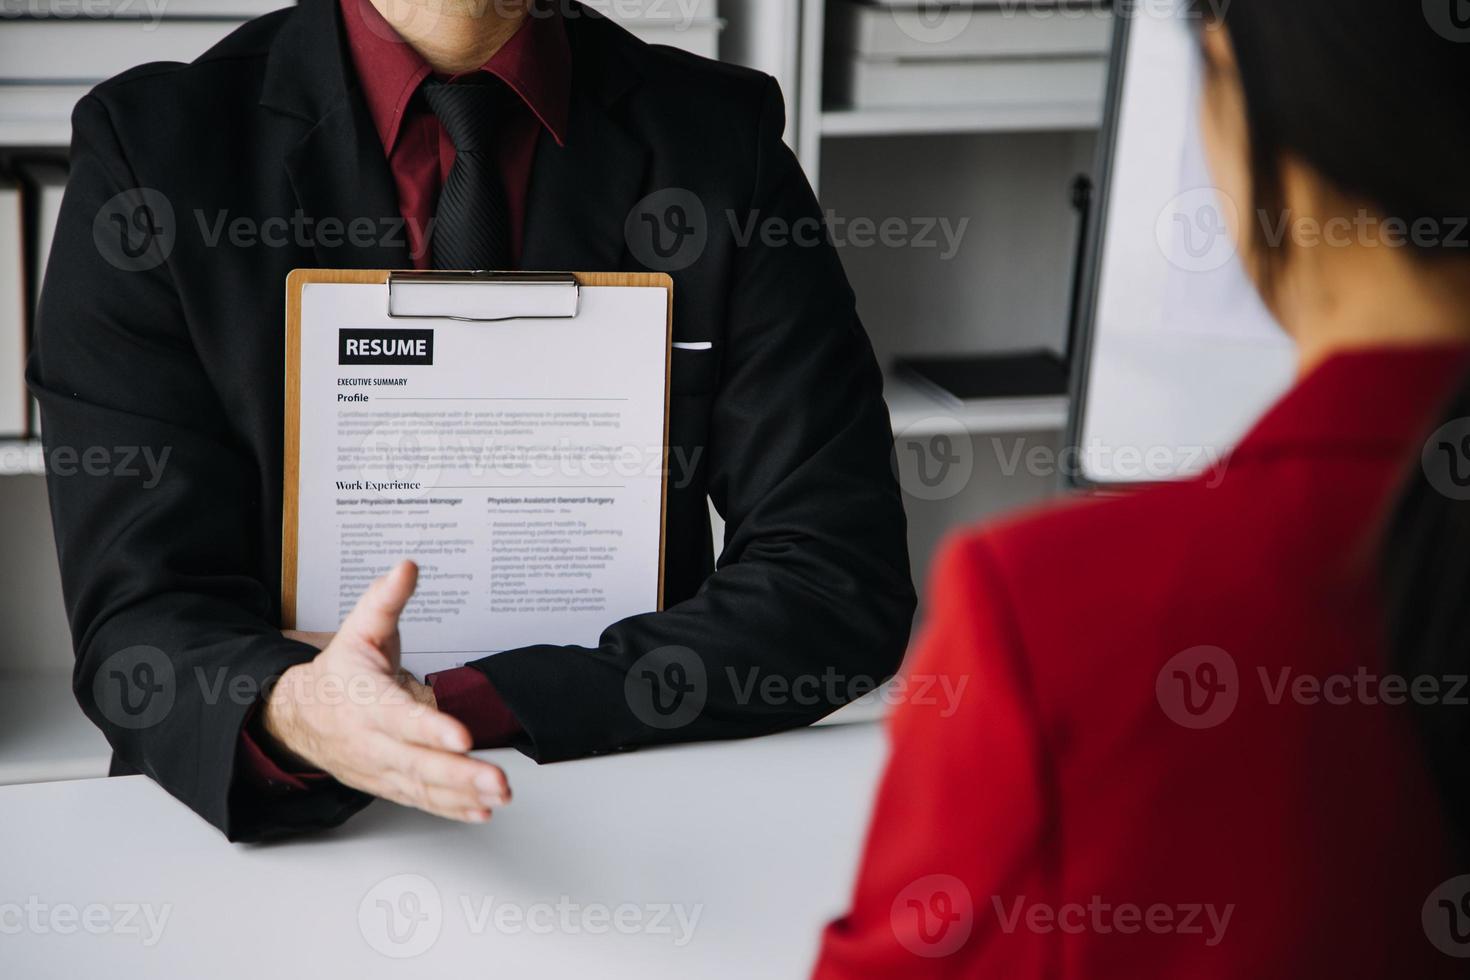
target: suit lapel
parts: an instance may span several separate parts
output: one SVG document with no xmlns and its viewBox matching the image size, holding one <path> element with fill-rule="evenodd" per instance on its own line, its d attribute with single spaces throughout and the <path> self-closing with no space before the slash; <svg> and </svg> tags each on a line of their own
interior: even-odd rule
<svg viewBox="0 0 1470 980">
<path fill-rule="evenodd" d="M 638 79 L 628 47 L 639 43 L 620 28 L 584 7 L 565 21 L 572 54 L 572 92 L 565 146 L 543 132 L 538 143 L 528 197 L 521 266 L 533 270 L 616 271 L 626 268 L 625 222 L 645 183 L 649 151 L 620 122 L 616 108 Z"/>
<path fill-rule="evenodd" d="M 299 206 L 309 220 L 316 259 L 322 268 L 411 268 L 407 234 L 396 202 L 396 193 L 382 148 L 367 119 L 355 118 L 354 99 L 344 100 L 305 135 L 284 162 Z"/>
<path fill-rule="evenodd" d="M 391 172 L 359 91 L 343 38 L 338 0 L 303 0 L 271 45 L 262 92 L 261 105 L 297 120 L 303 129 L 301 139 L 286 153 L 284 164 L 318 264 L 325 268 L 406 268 L 411 266 L 406 230 L 402 226 Z"/>
</svg>

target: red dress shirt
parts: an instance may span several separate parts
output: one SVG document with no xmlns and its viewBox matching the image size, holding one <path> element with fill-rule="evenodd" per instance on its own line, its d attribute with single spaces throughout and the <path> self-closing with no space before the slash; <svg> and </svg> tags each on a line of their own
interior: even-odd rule
<svg viewBox="0 0 1470 980">
<path fill-rule="evenodd" d="M 428 237 L 440 190 L 456 158 L 454 147 L 443 127 L 417 92 L 433 69 L 403 40 L 367 0 L 340 0 L 348 47 L 367 109 L 382 143 L 396 188 L 400 212 L 406 222 L 412 259 L 416 268 L 427 268 L 431 259 Z M 520 97 L 503 120 L 497 148 L 508 205 L 514 258 L 519 261 L 525 223 L 526 200 L 538 138 L 544 128 L 560 145 L 565 140 L 570 96 L 571 55 L 563 24 L 558 16 L 533 16 L 479 69 L 500 79 Z M 467 725 L 477 749 L 507 745 L 521 728 L 483 672 L 464 667 L 429 675 L 439 708 Z M 304 788 L 310 780 L 324 778 L 323 774 L 285 771 L 262 749 L 253 718 L 241 735 L 242 762 L 256 784 L 272 788 Z M 447 81 L 463 76 L 438 76 Z"/>
<path fill-rule="evenodd" d="M 1206 980 L 1463 976 L 1464 964 L 1431 944 L 1446 922 L 1430 899 L 1458 872 L 1447 823 L 1404 692 L 1392 686 L 1379 580 L 1379 530 L 1470 360 L 1460 347 L 1345 353 L 1320 366 L 1264 418 L 1217 473 L 1183 485 L 1052 509 L 957 538 L 936 567 L 929 623 L 907 669 L 915 697 L 891 719 L 891 751 L 850 913 L 827 929 L 816 974 L 820 980 L 867 978 L 1184 978 Z M 1385 681 L 1357 695 L 1359 674 Z"/>
</svg>

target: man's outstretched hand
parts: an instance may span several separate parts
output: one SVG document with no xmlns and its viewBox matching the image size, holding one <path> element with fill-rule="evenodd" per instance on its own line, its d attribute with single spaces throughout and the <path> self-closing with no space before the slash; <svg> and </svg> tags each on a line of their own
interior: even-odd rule
<svg viewBox="0 0 1470 980">
<path fill-rule="evenodd" d="M 510 801 L 510 791 L 502 769 L 467 756 L 472 738 L 462 723 L 435 708 L 432 691 L 401 671 L 398 619 L 416 588 L 418 569 L 405 560 L 369 587 L 342 625 L 313 660 L 286 670 L 266 702 L 261 721 L 277 752 L 320 769 L 346 785 L 383 798 L 455 820 L 478 823 L 489 820 L 491 809 Z"/>
</svg>

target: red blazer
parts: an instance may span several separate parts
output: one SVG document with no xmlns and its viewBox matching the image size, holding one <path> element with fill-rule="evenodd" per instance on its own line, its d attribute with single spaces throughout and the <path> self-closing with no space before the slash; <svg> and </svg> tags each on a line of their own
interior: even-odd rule
<svg viewBox="0 0 1470 980">
<path fill-rule="evenodd" d="M 1470 357 L 1463 348 L 1355 352 L 1324 363 L 1271 411 L 1218 471 L 1190 483 L 1061 507 L 960 537 L 948 547 L 933 579 L 930 620 L 908 669 L 908 697 L 891 722 L 892 747 L 850 913 L 826 930 L 816 977 L 1171 978 L 1424 978 L 1465 974 L 1467 963 L 1437 950 L 1451 923 L 1430 894 L 1455 874 L 1443 818 L 1407 708 L 1385 704 L 1404 694 L 1388 673 L 1378 582 L 1377 531 Z"/>
</svg>

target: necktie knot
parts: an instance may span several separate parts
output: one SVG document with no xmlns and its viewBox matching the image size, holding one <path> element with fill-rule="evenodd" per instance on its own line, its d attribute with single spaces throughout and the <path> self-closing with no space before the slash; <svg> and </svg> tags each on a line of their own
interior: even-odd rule
<svg viewBox="0 0 1470 980">
<path fill-rule="evenodd" d="M 451 83 L 432 81 L 424 87 L 423 91 L 430 109 L 440 121 L 454 146 L 456 153 L 475 153 L 490 147 L 494 137 L 503 91 L 503 84 L 491 76 L 481 73 L 476 76 Z"/>
</svg>

